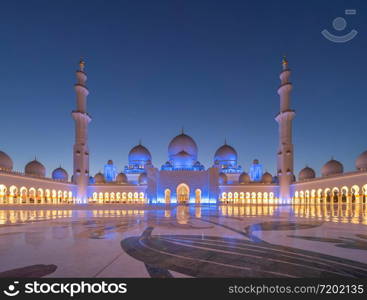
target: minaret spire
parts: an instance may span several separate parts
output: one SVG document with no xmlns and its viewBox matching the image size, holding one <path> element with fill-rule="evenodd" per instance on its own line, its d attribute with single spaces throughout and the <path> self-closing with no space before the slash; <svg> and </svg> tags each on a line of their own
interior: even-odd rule
<svg viewBox="0 0 367 300">
<path fill-rule="evenodd" d="M 279 142 L 277 158 L 277 170 L 279 181 L 279 197 L 282 203 L 289 203 L 291 198 L 291 190 L 290 186 L 293 180 L 293 163 L 294 157 L 292 139 L 292 121 L 295 116 L 295 111 L 291 109 L 291 98 L 290 96 L 292 88 L 292 84 L 289 80 L 292 71 L 289 68 L 287 59 L 283 56 L 282 63 L 282 70 L 280 74 L 280 79 L 281 83 L 278 89 L 278 93 L 280 97 L 280 111 L 275 119 L 279 125 Z"/>
<path fill-rule="evenodd" d="M 286 70 L 288 70 L 288 62 L 286 56 L 283 56 L 282 61 L 282 65 L 283 71 Z"/>
<path fill-rule="evenodd" d="M 88 129 L 88 125 L 91 120 L 91 118 L 87 112 L 87 97 L 89 92 L 86 86 L 87 76 L 84 70 L 85 68 L 85 62 L 81 59 L 79 63 L 79 70 L 76 71 L 76 76 L 77 82 L 74 86 L 76 94 L 76 110 L 72 111 L 72 116 L 75 121 L 75 142 L 73 148 L 73 183 L 76 184 L 76 198 L 77 203 L 87 203 L 88 195 L 89 167 Z"/>
</svg>

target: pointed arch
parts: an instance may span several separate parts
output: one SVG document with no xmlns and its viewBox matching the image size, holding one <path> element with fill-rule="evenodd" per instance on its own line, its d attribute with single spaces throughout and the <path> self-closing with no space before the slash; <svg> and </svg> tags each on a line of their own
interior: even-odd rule
<svg viewBox="0 0 367 300">
<path fill-rule="evenodd" d="M 176 191 L 176 199 L 177 203 L 185 204 L 189 203 L 190 199 L 190 190 L 189 186 L 185 183 L 181 183 L 177 186 Z"/>
</svg>

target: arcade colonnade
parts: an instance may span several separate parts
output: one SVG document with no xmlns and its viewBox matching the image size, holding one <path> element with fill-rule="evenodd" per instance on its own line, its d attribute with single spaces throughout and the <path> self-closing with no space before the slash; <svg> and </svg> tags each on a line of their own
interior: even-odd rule
<svg viewBox="0 0 367 300">
<path fill-rule="evenodd" d="M 279 199 L 275 197 L 274 192 L 222 192 L 220 196 L 220 203 L 225 204 L 258 204 L 262 205 L 271 204 L 278 204 L 279 200 Z"/>
<path fill-rule="evenodd" d="M 358 185 L 335 187 L 337 186 L 331 186 L 326 188 L 310 189 L 297 189 L 294 194 L 293 201 L 294 204 L 303 204 L 340 203 L 344 203 L 349 204 L 354 203 L 358 204 L 361 203 L 365 204 L 367 197 L 367 183 L 362 186 Z"/>
<path fill-rule="evenodd" d="M 18 186 L 15 185 L 7 186 L 3 184 L 0 184 L 0 204 L 61 204 L 74 203 L 75 199 L 72 194 L 71 190 L 52 189 L 48 189 L 32 187 Z"/>
<path fill-rule="evenodd" d="M 143 204 L 147 203 L 146 193 L 142 192 L 93 192 L 92 197 L 88 199 L 89 204 L 90 203 L 99 204 L 118 203 L 137 204 Z"/>
</svg>

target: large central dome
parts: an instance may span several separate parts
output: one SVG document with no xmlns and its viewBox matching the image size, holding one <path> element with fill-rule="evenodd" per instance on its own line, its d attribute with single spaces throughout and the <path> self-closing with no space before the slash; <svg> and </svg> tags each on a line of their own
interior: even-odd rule
<svg viewBox="0 0 367 300">
<path fill-rule="evenodd" d="M 180 153 L 184 152 L 190 156 L 191 156 L 193 160 L 197 161 L 198 150 L 197 146 L 194 140 L 189 136 L 183 133 L 173 138 L 169 144 L 168 149 L 168 154 L 170 159 L 171 159 Z"/>
</svg>

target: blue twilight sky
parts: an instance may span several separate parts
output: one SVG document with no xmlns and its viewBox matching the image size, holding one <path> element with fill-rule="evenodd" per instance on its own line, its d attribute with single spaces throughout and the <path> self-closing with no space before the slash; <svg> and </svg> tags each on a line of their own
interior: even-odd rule
<svg viewBox="0 0 367 300">
<path fill-rule="evenodd" d="M 169 0 L 165 1 L 98 1 L 86 0 L 71 1 L 1 0 L 0 5 L 0 73 L 1 127 L 0 149 L 12 156 L 16 170 L 23 170 L 25 164 L 36 156 L 46 166 L 48 174 L 61 163 L 71 174 L 74 127 L 70 112 L 76 106 L 73 87 L 78 60 L 82 55 L 85 59 L 89 90 L 88 109 L 93 119 L 90 129 L 91 174 L 101 170 L 108 159 L 113 159 L 120 171 L 126 163 L 128 151 L 141 139 L 151 152 L 154 164 L 159 167 L 167 160 L 167 147 L 170 139 L 180 132 L 181 127 L 196 140 L 199 148 L 199 160 L 208 168 L 213 162 L 214 152 L 226 139 L 239 153 L 239 162 L 247 172 L 252 160 L 257 157 L 267 170 L 274 173 L 276 169 L 277 123 L 273 120 L 279 109 L 279 100 L 276 92 L 279 82 L 280 61 L 283 54 L 287 55 L 292 71 L 293 92 L 292 105 L 297 113 L 294 123 L 295 172 L 308 164 L 319 173 L 321 166 L 332 156 L 344 163 L 345 170 L 354 170 L 354 161 L 358 154 L 367 149 L 367 94 L 367 1 L 269 1 L 222 0 L 196 1 Z M 319 33 L 326 28 L 332 33 L 342 35 L 355 28 L 359 33 L 352 41 L 339 44 L 328 41 Z M 342 31 L 335 31 L 331 22 L 337 17 L 345 17 L 348 26 Z M 344 15 L 345 9 L 357 9 L 357 15 Z"/>
</svg>

